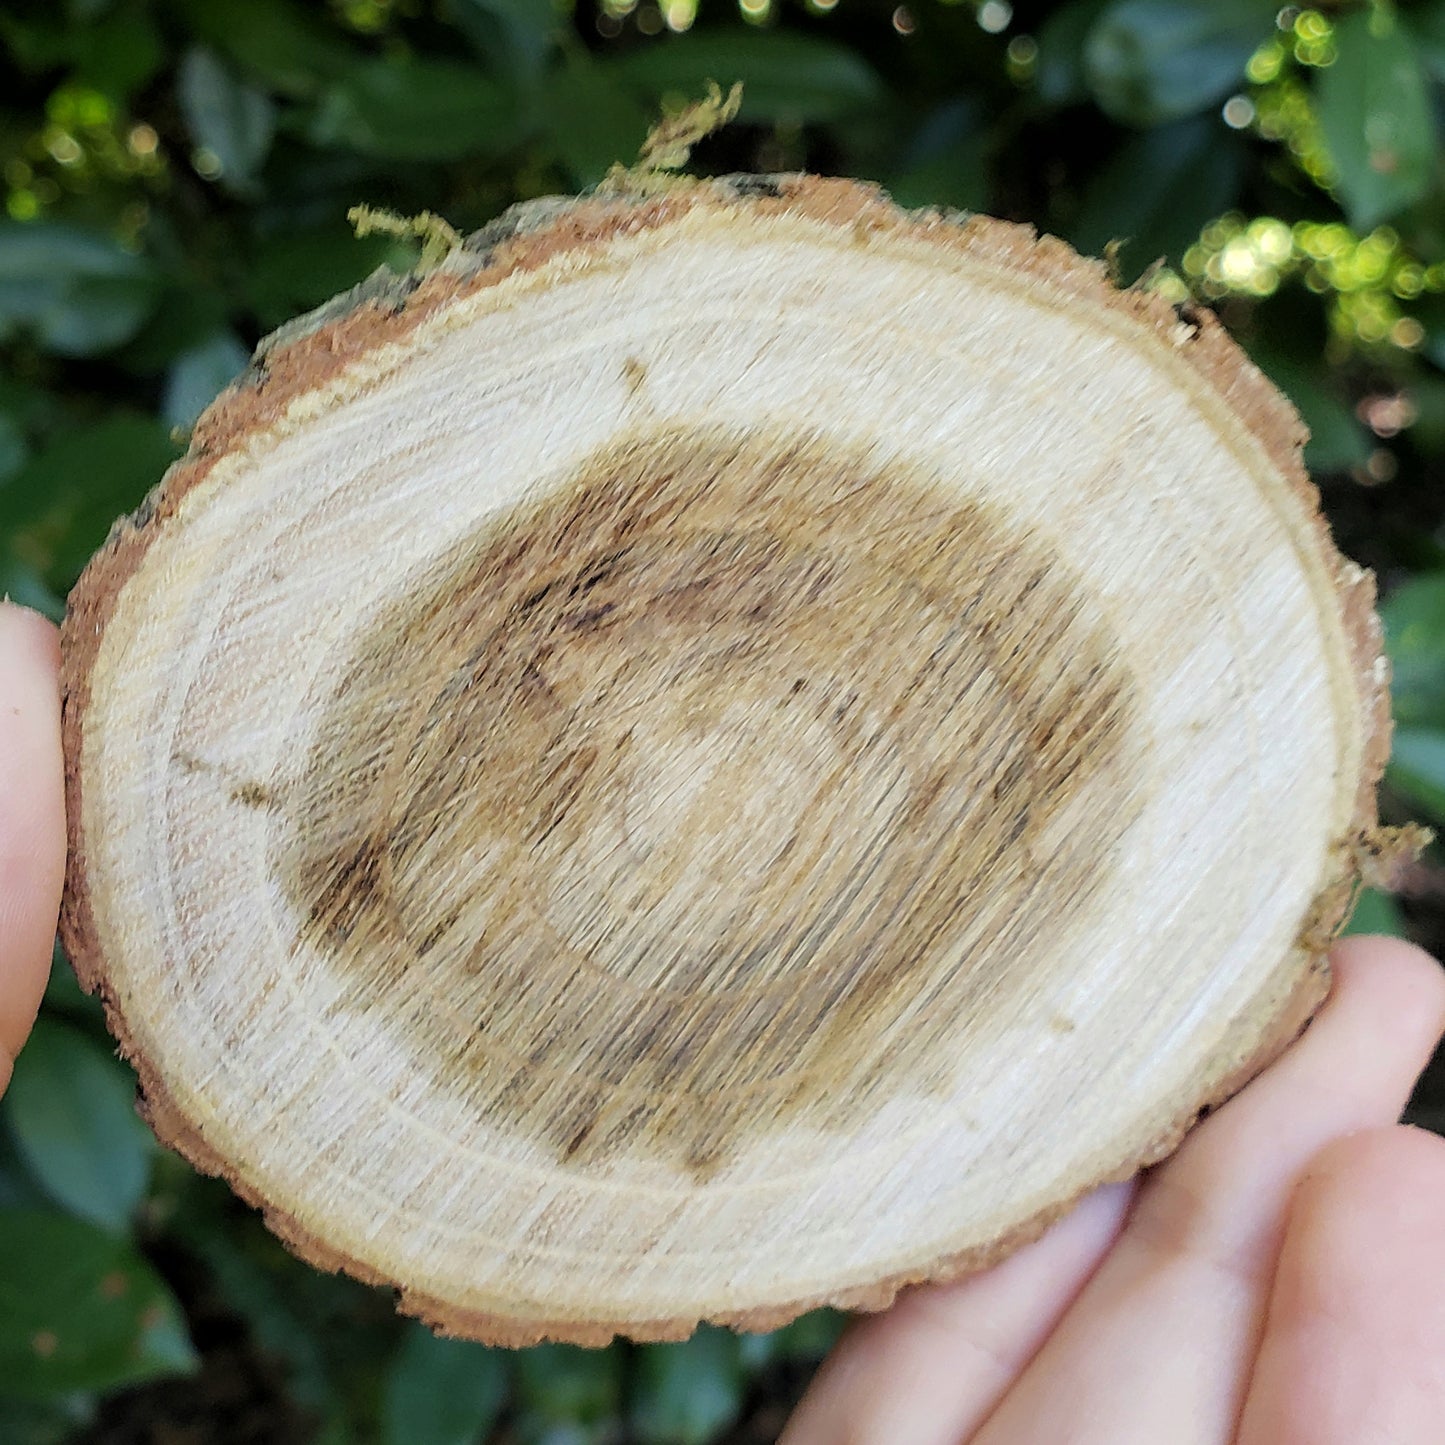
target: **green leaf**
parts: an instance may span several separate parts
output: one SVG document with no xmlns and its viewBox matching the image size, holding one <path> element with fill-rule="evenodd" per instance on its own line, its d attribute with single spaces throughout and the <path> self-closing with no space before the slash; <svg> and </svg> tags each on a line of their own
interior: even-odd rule
<svg viewBox="0 0 1445 1445">
<path fill-rule="evenodd" d="M 359 283 L 379 267 L 388 264 L 406 265 L 406 249 L 390 238 L 379 236 L 357 239 L 339 214 L 332 224 L 292 229 L 268 236 L 258 244 L 247 273 L 248 299 L 263 326 L 274 327 Z"/>
<path fill-rule="evenodd" d="M 1413 440 L 1416 446 L 1432 454 L 1445 453 L 1445 377 L 1428 372 L 1414 377 L 1412 388 L 1418 411 L 1417 419 L 1411 429 Z M 1431 296 L 1412 308 L 1414 316 L 1427 328 L 1421 351 L 1437 369 L 1445 368 L 1445 296 Z"/>
<path fill-rule="evenodd" d="M 152 16 L 142 11 L 126 10 L 93 23 L 72 27 L 70 52 L 75 76 L 117 101 L 125 101 L 154 77 L 166 62 L 165 44 Z"/>
<path fill-rule="evenodd" d="M 535 1424 L 570 1424 L 589 1426 L 610 1422 L 619 1412 L 621 1400 L 621 1354 L 616 1348 L 589 1350 L 567 1345 L 545 1344 L 518 1351 L 515 1356 L 518 1403 Z"/>
<path fill-rule="evenodd" d="M 1393 896 L 1378 890 L 1366 889 L 1361 891 L 1348 923 L 1343 932 L 1345 936 L 1366 935 L 1385 935 L 1404 938 L 1408 933 L 1403 915 Z"/>
<path fill-rule="evenodd" d="M 162 398 L 162 416 L 171 427 L 189 428 L 221 390 L 240 375 L 249 361 L 250 351 L 232 331 L 219 332 L 178 356 L 168 372 Z"/>
<path fill-rule="evenodd" d="M 251 73 L 264 79 L 276 92 L 301 99 L 315 95 L 326 80 L 345 72 L 355 61 L 356 52 L 339 33 L 325 24 L 313 10 L 292 0 L 172 0 L 192 34 Z"/>
<path fill-rule="evenodd" d="M 1318 358 L 1308 359 L 1282 351 L 1265 335 L 1249 345 L 1251 358 L 1294 404 L 1310 433 L 1304 452 L 1305 463 L 1313 471 L 1322 473 L 1341 472 L 1366 462 L 1372 449 L 1372 441 L 1339 390 L 1339 380 Z"/>
<path fill-rule="evenodd" d="M 450 0 L 443 12 L 461 31 L 480 55 L 503 65 L 512 73 L 530 83 L 540 76 L 547 55 L 558 38 L 560 11 L 546 0 Z"/>
<path fill-rule="evenodd" d="M 818 1362 L 832 1349 L 840 1337 L 846 1323 L 846 1317 L 837 1310 L 821 1309 L 809 1312 L 773 1334 L 777 1348 L 782 1357 L 797 1362 Z"/>
<path fill-rule="evenodd" d="M 505 1400 L 508 1385 L 505 1356 L 470 1342 L 436 1337 L 423 1326 L 413 1325 L 408 1327 L 403 1344 L 385 1379 L 383 1399 L 383 1445 L 471 1445 L 490 1430 Z"/>
<path fill-rule="evenodd" d="M 268 95 L 233 76 L 211 50 L 195 46 L 184 56 L 179 70 L 178 92 L 187 126 L 195 145 L 212 153 L 218 165 L 218 179 L 229 188 L 243 193 L 251 189 L 270 147 L 275 127 L 274 105 Z"/>
<path fill-rule="evenodd" d="M 738 80 L 744 84 L 740 117 L 743 122 L 782 124 L 830 123 L 877 104 L 885 92 L 875 71 L 848 46 L 813 36 L 784 32 L 735 31 L 725 34 L 689 33 L 639 49 L 618 64 L 621 75 L 649 100 L 695 100 L 703 96 L 710 80 L 725 89 Z"/>
<path fill-rule="evenodd" d="M 15 1063 L 13 1077 L 3 1105 L 19 1152 L 31 1173 L 53 1199 L 74 1214 L 112 1232 L 123 1232 L 146 1190 L 153 1153 L 153 1138 L 135 1112 L 135 1077 L 109 1053 L 70 1026 L 42 1014 Z"/>
<path fill-rule="evenodd" d="M 128 252 L 106 234 L 61 222 L 0 223 L 0 340 L 20 329 L 31 331 L 42 346 L 65 356 L 87 356 L 110 350 L 134 335 L 157 304 L 159 285 L 155 270 L 142 258 Z"/>
<path fill-rule="evenodd" d="M 157 311 L 140 331 L 114 358 L 116 364 L 137 375 L 148 377 L 162 376 L 177 358 L 227 327 L 226 297 L 202 284 L 185 285 L 182 278 L 175 278 L 180 283 L 167 286 Z"/>
<path fill-rule="evenodd" d="M 888 180 L 887 187 L 897 204 L 907 207 L 938 205 L 964 210 L 978 210 L 987 206 L 990 139 L 976 106 L 963 102 L 952 102 L 937 109 L 925 122 L 904 155 L 900 170 Z"/>
<path fill-rule="evenodd" d="M 1419 44 L 1424 59 L 1433 79 L 1437 81 L 1445 81 L 1445 0 L 1430 0 L 1430 3 L 1412 6 L 1410 18 L 1410 27 Z"/>
<path fill-rule="evenodd" d="M 90 1396 L 83 1394 L 73 1394 L 46 1401 L 0 1400 L 0 1439 L 8 1445 L 59 1445 L 74 1438 L 78 1428 L 89 1424 L 94 1414 L 94 1403 Z"/>
<path fill-rule="evenodd" d="M 987 136 L 978 134 L 959 139 L 953 144 L 932 153 L 927 160 L 916 163 L 890 179 L 887 184 L 888 191 L 899 205 L 909 208 L 935 205 L 965 211 L 978 211 L 986 208 L 988 199 Z"/>
<path fill-rule="evenodd" d="M 33 74 L 69 68 L 70 79 L 102 92 L 109 100 L 123 102 L 155 75 L 166 61 L 164 42 L 153 17 L 139 7 L 145 0 L 133 0 L 123 8 L 105 5 L 106 12 L 81 23 L 56 23 L 60 7 L 29 6 L 32 14 L 22 17 L 11 12 L 22 6 L 0 7 L 0 39 L 16 66 Z"/>
<path fill-rule="evenodd" d="M 1103 10 L 1112 0 L 1073 0 L 1049 15 L 1037 29 L 1034 37 L 1038 48 L 1034 71 L 1033 94 L 1040 103 L 1049 107 L 1060 107 L 1077 103 L 1088 98 L 1089 90 L 1083 64 L 1083 50 L 1085 38 Z"/>
<path fill-rule="evenodd" d="M 51 967 L 45 990 L 44 1005 L 47 1010 L 67 1014 L 84 1023 L 103 1026 L 103 1009 L 99 998 L 83 991 L 67 958 L 57 942 L 53 950 Z"/>
<path fill-rule="evenodd" d="M 5 1119 L 3 1111 L 0 1111 L 0 1212 L 17 1209 L 48 1211 L 53 1207 L 50 1199 L 42 1190 L 20 1157 L 14 1137 Z M 0 1397 L 3 1397 L 3 1382 L 0 1382 Z"/>
<path fill-rule="evenodd" d="M 7 538 L 16 553 L 31 562 L 53 587 L 67 589 L 120 513 L 134 509 L 180 451 L 166 426 L 153 418 L 121 413 L 95 424 L 66 431 L 37 453 L 8 484 L 0 487 L 0 542 Z"/>
<path fill-rule="evenodd" d="M 57 622 L 64 616 L 64 603 L 49 586 L 38 570 L 29 561 L 15 555 L 0 539 L 0 596 L 6 596 L 18 604 L 39 612 Z"/>
<path fill-rule="evenodd" d="M 309 138 L 318 145 L 347 147 L 390 160 L 453 160 L 472 155 L 497 156 L 517 142 L 517 110 L 513 93 L 473 65 L 453 61 L 402 57 L 364 61 L 326 90 L 308 128 Z"/>
<path fill-rule="evenodd" d="M 1307 387 L 1290 394 L 1310 433 L 1304 449 L 1304 460 L 1311 470 L 1320 473 L 1343 472 L 1366 462 L 1373 449 L 1370 439 L 1352 410 L 1328 390 Z"/>
<path fill-rule="evenodd" d="M 197 1360 L 175 1300 L 147 1263 L 123 1241 L 77 1219 L 31 1211 L 4 1211 L 0 1213 L 0 1394 L 26 1399 L 43 1399 L 78 1390 L 105 1390 L 193 1370 Z"/>
<path fill-rule="evenodd" d="M 0 33 L 8 59 L 20 70 L 33 75 L 63 65 L 68 58 L 73 27 L 66 25 L 57 8 L 46 7 L 24 16 L 14 13 L 12 7 L 0 5 Z"/>
<path fill-rule="evenodd" d="M 592 185 L 602 178 L 614 163 L 633 165 L 653 117 L 611 69 L 578 54 L 547 77 L 543 94 L 543 110 L 548 138 L 578 186 Z"/>
<path fill-rule="evenodd" d="M 64 406 L 56 393 L 35 382 L 21 381 L 18 377 L 0 372 L 0 411 L 6 414 L 26 432 L 43 431 L 64 423 Z"/>
<path fill-rule="evenodd" d="M 18 421 L 4 412 L 0 412 L 0 485 L 16 473 L 28 457 L 29 449 L 23 431 Z"/>
<path fill-rule="evenodd" d="M 1218 101 L 1243 82 L 1245 64 L 1257 46 L 1271 35 L 1278 6 L 1272 0 L 1114 0 L 1089 30 L 1084 49 L 1084 71 L 1090 89 L 1101 108 L 1114 119 L 1130 126 L 1152 126 L 1196 113 Z"/>
<path fill-rule="evenodd" d="M 1391 759 L 1387 771 L 1387 784 L 1413 804 L 1426 810 L 1437 820 L 1445 821 L 1445 730 L 1427 729 L 1399 729 L 1395 735 Z"/>
<path fill-rule="evenodd" d="M 1395 718 L 1402 727 L 1429 726 L 1445 730 L 1445 574 L 1438 573 L 1414 578 L 1393 591 L 1380 608 L 1385 629 L 1386 645 L 1392 666 L 1392 701 Z"/>
<path fill-rule="evenodd" d="M 1129 138 L 1111 157 L 1091 185 L 1069 238 L 1086 254 L 1101 254 L 1111 240 L 1121 240 L 1120 257 L 1124 279 L 1132 280 L 1148 265 L 1161 257 L 1176 265 L 1206 223 L 1228 210 L 1241 190 L 1248 160 L 1237 138 L 1214 116 L 1196 116 Z"/>
<path fill-rule="evenodd" d="M 815 1366 L 837 1342 L 845 1323 L 845 1317 L 835 1310 L 824 1309 L 810 1312 L 779 1330 L 758 1334 L 744 1334 L 739 1337 L 740 1357 L 745 1368 L 754 1371 L 781 1360 L 800 1365 Z"/>
<path fill-rule="evenodd" d="M 1318 75 L 1316 101 L 1323 137 L 1337 174 L 1337 189 L 1347 215 L 1355 228 L 1366 231 L 1422 198 L 1431 187 L 1436 145 L 1435 120 L 1420 54 L 1405 25 L 1384 6 L 1346 16 L 1335 25 L 1337 60 Z"/>
<path fill-rule="evenodd" d="M 729 1331 L 703 1326 L 687 1342 L 643 1346 L 637 1366 L 632 1421 L 640 1445 L 705 1445 L 734 1420 L 741 1410 L 744 1382 L 737 1339 Z"/>
<path fill-rule="evenodd" d="M 279 1280 L 247 1247 L 246 1233 L 232 1226 L 231 1221 L 206 1210 L 197 1201 L 193 1192 L 176 1214 L 172 1234 L 207 1268 L 212 1286 L 228 1308 L 243 1318 L 260 1349 L 285 1364 L 288 1392 L 303 1408 L 320 1415 L 334 1403 L 322 1347 L 328 1340 L 326 1328 L 318 1328 L 300 1312 L 287 1279 Z M 193 1175 L 186 1184 L 196 1183 Z"/>
</svg>

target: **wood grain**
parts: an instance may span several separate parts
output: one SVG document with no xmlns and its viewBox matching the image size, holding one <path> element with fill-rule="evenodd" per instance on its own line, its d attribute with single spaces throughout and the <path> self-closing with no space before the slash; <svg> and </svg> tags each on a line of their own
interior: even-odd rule
<svg viewBox="0 0 1445 1445">
<path fill-rule="evenodd" d="M 729 437 L 699 427 L 602 450 L 548 500 L 483 530 L 357 637 L 295 784 L 256 786 L 285 818 L 271 864 L 308 944 L 328 952 L 353 1010 L 378 1010 L 436 1083 L 479 1115 L 552 1140 L 560 1161 L 602 1162 L 623 1148 L 712 1174 L 747 1136 L 809 1123 L 839 1129 L 892 1094 L 942 1087 L 937 1061 L 982 1000 L 1037 987 L 1051 963 L 1055 907 L 1077 908 L 1100 883 L 1129 816 L 1128 681 L 1103 626 L 1048 552 L 925 480 L 877 473 L 842 450 L 750 429 Z"/>
<path fill-rule="evenodd" d="M 677 1336 L 703 1317 L 764 1328 L 822 1301 L 878 1308 L 903 1283 L 979 1266 L 1036 1232 L 1083 1190 L 1155 1158 L 1298 1031 L 1326 986 L 1321 950 L 1349 901 L 1389 735 L 1370 579 L 1335 553 L 1299 464 L 1299 422 L 1210 319 L 1109 287 L 1098 266 L 1000 223 L 902 215 L 861 185 L 804 178 L 735 178 L 655 198 L 546 202 L 513 214 L 424 278 L 378 282 L 282 332 L 198 426 L 191 452 L 93 563 L 75 594 L 64 637 L 72 860 L 63 931 L 83 979 L 101 991 L 160 1135 L 234 1184 L 307 1259 L 400 1288 L 403 1306 L 452 1331 L 502 1341 Z"/>
</svg>

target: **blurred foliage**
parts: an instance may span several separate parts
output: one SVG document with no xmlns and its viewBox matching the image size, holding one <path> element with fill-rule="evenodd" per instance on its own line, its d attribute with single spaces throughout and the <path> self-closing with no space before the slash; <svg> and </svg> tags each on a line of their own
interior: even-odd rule
<svg viewBox="0 0 1445 1445">
<path fill-rule="evenodd" d="M 1439 141 L 1445 92 L 1445 0 L 1345 0 L 1286 7 L 1269 0 L 502 0 L 5 0 L 0 28 L 0 590 L 52 614 L 117 513 L 134 506 L 181 447 L 185 430 L 268 329 L 415 251 L 392 237 L 353 238 L 344 218 L 353 204 L 440 213 L 467 230 L 518 199 L 588 186 L 637 150 L 651 118 L 717 81 L 746 83 L 741 118 L 694 155 L 701 171 L 812 169 L 879 179 L 905 204 L 987 209 L 1109 253 L 1122 281 L 1214 305 L 1260 365 L 1292 396 L 1313 433 L 1307 454 L 1343 548 L 1380 574 L 1400 726 L 1384 802 L 1387 817 L 1445 821 L 1445 180 Z M 705 1329 L 685 1345 L 501 1352 L 443 1340 L 394 1317 L 386 1297 L 295 1263 L 227 1192 L 156 1149 L 129 1109 L 132 1080 L 61 960 L 39 1026 L 0 1111 L 0 1438 L 8 1442 L 211 1440 L 560 1445 L 768 1440 L 839 1325 L 825 1313 L 766 1337 Z M 1401 900 L 1366 894 L 1356 924 L 1441 941 L 1445 872 L 1431 855 L 1410 874 Z M 1445 1077 L 1416 1100 L 1420 1118 L 1445 1119 Z"/>
</svg>

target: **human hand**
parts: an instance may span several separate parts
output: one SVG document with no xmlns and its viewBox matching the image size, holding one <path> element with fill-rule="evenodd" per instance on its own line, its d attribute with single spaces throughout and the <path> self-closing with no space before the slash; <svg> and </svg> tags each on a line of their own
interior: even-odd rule
<svg viewBox="0 0 1445 1445">
<path fill-rule="evenodd" d="M 857 1325 L 828 1359 L 783 1436 L 782 1445 L 1380 1445 L 1433 1445 L 1445 1425 L 1445 1139 L 1393 1124 L 1445 1024 L 1445 972 L 1422 951 L 1392 940 L 1361 937 L 1334 947 L 1334 992 L 1306 1034 L 1273 1066 L 1194 1131 L 1175 1155 L 1136 1184 L 1101 1189 L 1036 1243 L 983 1276 L 906 1292 L 892 1308 Z"/>
<path fill-rule="evenodd" d="M 64 871 L 66 840 L 59 717 L 57 633 L 53 625 L 33 612 L 0 601 L 0 1094 L 8 1086 L 16 1053 L 28 1035 L 43 993 L 51 959 Z"/>
</svg>

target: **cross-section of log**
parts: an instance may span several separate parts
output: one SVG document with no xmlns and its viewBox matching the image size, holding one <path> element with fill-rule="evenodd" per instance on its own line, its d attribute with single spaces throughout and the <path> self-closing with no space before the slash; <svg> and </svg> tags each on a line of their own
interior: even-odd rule
<svg viewBox="0 0 1445 1445">
<path fill-rule="evenodd" d="M 1326 987 L 1322 950 L 1345 908 L 1374 825 L 1374 787 L 1386 748 L 1385 691 L 1369 578 L 1335 553 L 1298 460 L 1299 421 L 1209 318 L 1111 287 L 1099 265 L 1000 222 L 905 215 L 851 182 L 748 178 L 520 209 L 421 278 L 375 282 L 279 333 L 199 424 L 189 453 L 85 573 L 65 627 L 66 726 L 73 853 L 63 934 L 83 980 L 101 990 L 159 1136 L 236 1187 L 306 1259 L 400 1288 L 403 1307 L 450 1331 L 507 1342 L 679 1336 L 703 1318 L 766 1327 L 820 1302 L 879 1307 L 903 1284 L 980 1266 L 1027 1238 L 1087 1188 L 1155 1159 L 1298 1031 Z"/>
</svg>

